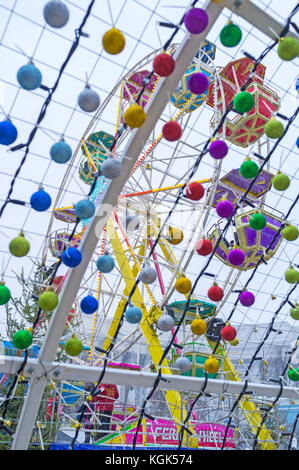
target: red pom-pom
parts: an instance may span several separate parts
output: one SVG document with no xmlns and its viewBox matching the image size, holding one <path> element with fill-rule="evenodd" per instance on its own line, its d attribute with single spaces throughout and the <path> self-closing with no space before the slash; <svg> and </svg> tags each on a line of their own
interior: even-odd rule
<svg viewBox="0 0 299 470">
<path fill-rule="evenodd" d="M 204 189 L 203 185 L 197 182 L 193 182 L 189 184 L 186 189 L 186 197 L 194 201 L 198 201 L 199 200 L 203 197 L 204 193 Z"/>
<path fill-rule="evenodd" d="M 209 255 L 212 251 L 213 250 L 213 246 L 211 242 L 207 239 L 198 239 L 196 243 L 195 248 L 198 254 L 205 256 Z"/>
<path fill-rule="evenodd" d="M 221 335 L 222 339 L 226 340 L 227 341 L 231 341 L 236 338 L 237 333 L 235 328 L 229 325 L 224 327 L 221 330 Z"/>
<path fill-rule="evenodd" d="M 179 123 L 175 121 L 171 120 L 165 124 L 164 125 L 162 129 L 162 134 L 165 139 L 169 141 L 174 141 L 179 140 L 182 134 L 182 129 Z"/>
<path fill-rule="evenodd" d="M 175 66 L 175 62 L 171 55 L 164 53 L 162 53 L 157 55 L 153 61 L 153 71 L 158 75 L 162 77 L 166 77 L 170 75 L 174 70 Z"/>
<path fill-rule="evenodd" d="M 213 286 L 208 289 L 208 295 L 209 299 L 215 302 L 216 302 L 220 301 L 223 297 L 224 293 L 222 288 L 216 285 Z"/>
</svg>

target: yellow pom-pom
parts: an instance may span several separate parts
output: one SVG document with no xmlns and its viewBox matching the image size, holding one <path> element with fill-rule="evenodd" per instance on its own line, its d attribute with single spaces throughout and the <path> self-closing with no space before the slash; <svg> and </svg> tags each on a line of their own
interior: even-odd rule
<svg viewBox="0 0 299 470">
<path fill-rule="evenodd" d="M 179 293 L 186 294 L 191 290 L 192 285 L 190 280 L 184 276 L 182 276 L 176 281 L 175 286 L 175 288 Z"/>
<path fill-rule="evenodd" d="M 13 423 L 9 420 L 5 420 L 4 423 L 5 426 L 10 427 L 12 424 Z"/>
<path fill-rule="evenodd" d="M 117 29 L 113 27 L 104 34 L 102 38 L 102 44 L 105 51 L 110 54 L 114 55 L 118 54 L 124 49 L 125 43 L 125 38 L 122 32 Z"/>
<path fill-rule="evenodd" d="M 74 426 L 75 426 L 76 429 L 80 429 L 82 426 L 83 425 L 79 422 L 76 422 Z"/>
<path fill-rule="evenodd" d="M 131 128 L 137 128 L 141 127 L 144 123 L 146 119 L 146 114 L 141 106 L 136 103 L 134 103 L 125 111 L 124 116 L 124 120 L 127 125 Z"/>
<path fill-rule="evenodd" d="M 228 342 L 233 346 L 237 346 L 239 343 L 238 339 L 236 338 L 235 338 L 232 340 Z"/>
<path fill-rule="evenodd" d="M 86 401 L 89 402 L 91 402 L 92 398 L 92 396 L 91 395 L 87 395 L 86 397 Z"/>
<path fill-rule="evenodd" d="M 212 355 L 205 361 L 204 365 L 204 369 L 205 369 L 207 373 L 214 374 L 218 372 L 219 368 L 219 363 Z"/>
<path fill-rule="evenodd" d="M 202 319 L 196 319 L 192 321 L 190 326 L 191 328 L 192 333 L 199 336 L 205 333 L 207 329 L 207 325 L 206 324 Z"/>
</svg>

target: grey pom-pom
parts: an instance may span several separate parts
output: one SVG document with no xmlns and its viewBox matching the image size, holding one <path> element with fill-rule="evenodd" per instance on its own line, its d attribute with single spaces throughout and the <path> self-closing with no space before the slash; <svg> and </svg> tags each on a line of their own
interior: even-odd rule
<svg viewBox="0 0 299 470">
<path fill-rule="evenodd" d="M 69 11 L 66 5 L 59 0 L 50 0 L 45 6 L 43 11 L 44 19 L 48 25 L 54 28 L 61 28 L 66 25 L 69 19 Z"/>
<path fill-rule="evenodd" d="M 156 269 L 148 265 L 141 270 L 140 275 L 140 279 L 143 283 L 147 284 L 151 284 L 156 281 L 157 276 L 157 274 Z"/>
<path fill-rule="evenodd" d="M 86 86 L 83 91 L 79 94 L 78 99 L 78 104 L 81 109 L 86 112 L 94 112 L 99 107 L 100 103 L 100 98 L 97 92 L 93 90 L 88 86 Z"/>
<path fill-rule="evenodd" d="M 107 178 L 110 179 L 114 179 L 119 177 L 121 173 L 122 169 L 122 166 L 120 161 L 113 158 L 107 158 L 101 165 L 100 170 L 102 175 Z"/>
<path fill-rule="evenodd" d="M 185 373 L 189 371 L 191 367 L 191 363 L 188 358 L 182 356 L 178 358 L 175 363 L 175 368 L 181 373 Z"/>
<path fill-rule="evenodd" d="M 173 317 L 167 314 L 162 314 L 159 318 L 157 322 L 157 325 L 158 329 L 164 332 L 168 332 L 169 331 L 173 328 L 174 324 L 174 320 Z"/>
</svg>

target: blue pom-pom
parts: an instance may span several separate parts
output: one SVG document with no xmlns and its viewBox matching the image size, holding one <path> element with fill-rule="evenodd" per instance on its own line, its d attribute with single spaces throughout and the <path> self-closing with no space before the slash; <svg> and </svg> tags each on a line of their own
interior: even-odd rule
<svg viewBox="0 0 299 470">
<path fill-rule="evenodd" d="M 128 322 L 132 324 L 134 324 L 139 323 L 142 317 L 142 312 L 138 307 L 134 306 L 131 306 L 127 308 L 125 312 L 125 317 Z"/>
<path fill-rule="evenodd" d="M 17 80 L 21 87 L 26 90 L 32 90 L 36 89 L 40 87 L 42 83 L 42 75 L 39 69 L 32 64 L 30 63 L 28 64 L 23 66 L 18 70 L 17 75 Z"/>
<path fill-rule="evenodd" d="M 297 77 L 295 87 L 298 92 L 299 89 L 299 77 Z"/>
<path fill-rule="evenodd" d="M 87 314 L 91 314 L 95 312 L 98 308 L 98 302 L 96 298 L 90 295 L 88 295 L 81 300 L 80 307 L 83 313 Z"/>
<path fill-rule="evenodd" d="M 30 204 L 33 209 L 40 212 L 45 211 L 51 206 L 51 202 L 52 202 L 50 195 L 46 192 L 41 189 L 32 194 L 32 195 L 30 199 Z"/>
<path fill-rule="evenodd" d="M 296 143 L 296 144 L 299 149 L 299 138 L 298 136 Z"/>
<path fill-rule="evenodd" d="M 84 199 L 75 204 L 74 209 L 76 214 L 78 218 L 83 219 L 87 219 L 92 218 L 95 212 L 95 206 L 92 202 L 87 199 Z"/>
<path fill-rule="evenodd" d="M 61 261 L 67 266 L 72 268 L 77 266 L 81 263 L 82 257 L 81 253 L 78 249 L 71 247 L 70 247 L 65 250 L 64 251 L 61 256 Z"/>
<path fill-rule="evenodd" d="M 13 143 L 17 138 L 18 133 L 16 127 L 8 120 L 0 122 L 0 144 L 5 145 L 9 145 Z"/>
<path fill-rule="evenodd" d="M 107 273 L 111 272 L 114 268 L 115 265 L 114 260 L 110 255 L 105 254 L 101 256 L 100 256 L 97 261 L 96 264 L 98 270 L 103 273 Z"/>
<path fill-rule="evenodd" d="M 50 155 L 52 159 L 53 160 L 57 163 L 62 164 L 67 162 L 71 159 L 72 155 L 72 150 L 70 146 L 65 142 L 62 140 L 58 142 L 54 144 L 53 144 L 50 150 Z"/>
</svg>

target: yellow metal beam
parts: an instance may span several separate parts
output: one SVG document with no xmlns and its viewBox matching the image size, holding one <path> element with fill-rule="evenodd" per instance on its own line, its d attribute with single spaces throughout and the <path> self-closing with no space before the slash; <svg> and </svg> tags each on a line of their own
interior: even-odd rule
<svg viewBox="0 0 299 470">
<path fill-rule="evenodd" d="M 124 297 L 119 303 L 109 329 L 104 345 L 104 350 L 109 346 L 121 319 L 126 303 L 126 299 L 133 288 L 138 270 L 133 271 L 130 266 L 115 228 L 112 220 L 110 219 L 107 224 L 107 235 L 109 239 L 117 262 L 126 286 L 124 292 Z M 165 358 L 162 360 L 163 351 L 157 335 L 152 325 L 154 319 L 158 318 L 162 311 L 154 304 L 148 312 L 139 289 L 138 285 L 132 296 L 132 302 L 142 310 L 143 315 L 140 323 L 140 327 L 144 335 L 153 363 L 157 367 L 161 360 L 161 374 L 170 374 L 172 373 L 167 360 Z M 182 403 L 180 392 L 168 390 L 165 395 L 171 413 L 179 431 L 181 422 L 185 420 L 187 415 L 186 411 Z M 197 439 L 189 439 L 190 445 L 194 447 L 198 446 Z"/>
</svg>

